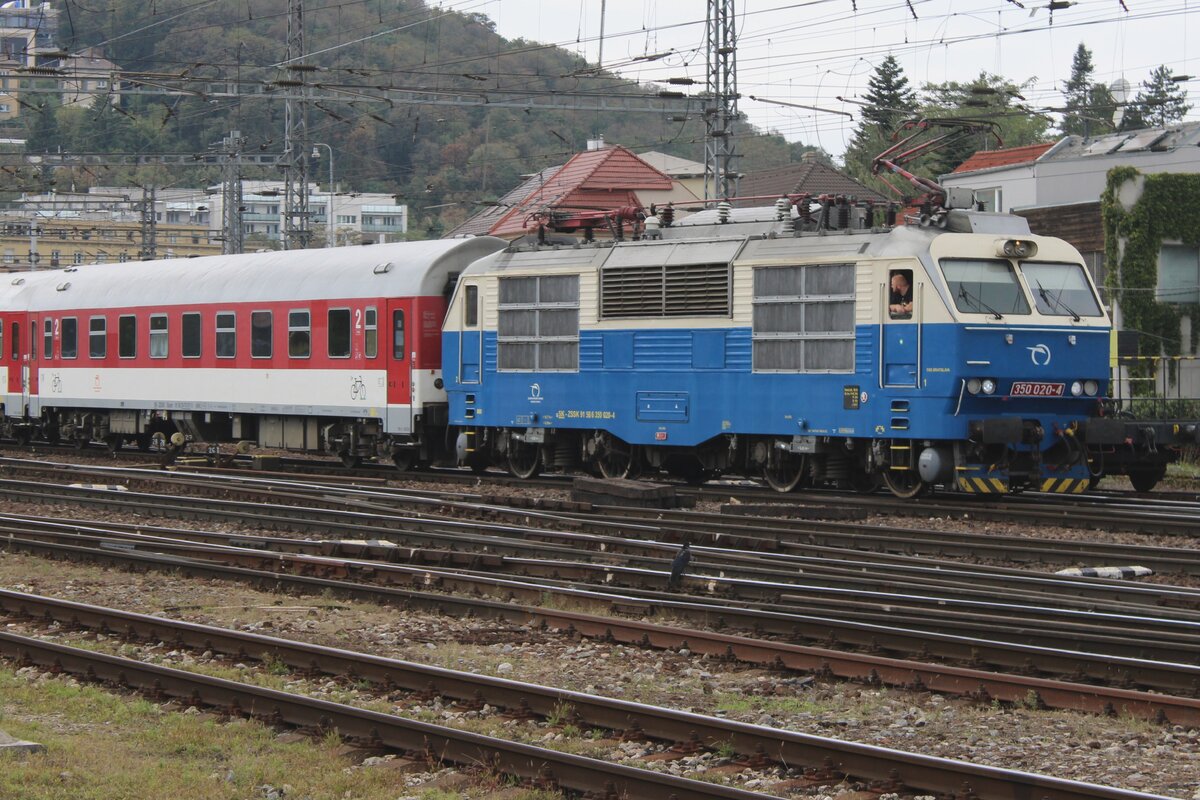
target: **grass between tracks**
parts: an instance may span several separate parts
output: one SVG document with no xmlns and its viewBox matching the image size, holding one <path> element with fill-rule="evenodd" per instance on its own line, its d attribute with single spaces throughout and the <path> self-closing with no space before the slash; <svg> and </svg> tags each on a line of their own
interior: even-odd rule
<svg viewBox="0 0 1200 800">
<path fill-rule="evenodd" d="M 254 721 L 221 722 L 208 715 L 171 712 L 143 699 L 114 694 L 67 679 L 31 680 L 14 672 L 9 664 L 0 664 L 0 727 L 13 736 L 46 744 L 47 753 L 26 756 L 0 752 L 0 800 L 116 800 L 167 797 L 183 800 L 234 800 L 270 796 L 270 789 L 285 790 L 284 798 L 341 798 L 357 800 L 395 800 L 401 796 L 432 800 L 471 797 L 504 797 L 510 800 L 544 800 L 552 795 L 516 787 L 501 790 L 495 785 L 405 788 L 403 775 L 392 769 L 360 767 L 343 752 L 339 739 L 293 741 Z"/>
</svg>

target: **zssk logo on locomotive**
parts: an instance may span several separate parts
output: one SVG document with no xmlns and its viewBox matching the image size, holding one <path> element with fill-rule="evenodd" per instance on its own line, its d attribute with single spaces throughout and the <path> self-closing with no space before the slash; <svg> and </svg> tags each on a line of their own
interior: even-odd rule
<svg viewBox="0 0 1200 800">
<path fill-rule="evenodd" d="M 1065 383 L 1031 382 L 1013 382 L 1010 396 L 1039 397 L 1056 397 L 1064 395 Z"/>
</svg>

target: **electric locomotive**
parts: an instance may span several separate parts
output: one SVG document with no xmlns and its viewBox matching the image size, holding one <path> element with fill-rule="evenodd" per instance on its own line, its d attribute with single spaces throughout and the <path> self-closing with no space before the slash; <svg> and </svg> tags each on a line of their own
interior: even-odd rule
<svg viewBox="0 0 1200 800">
<path fill-rule="evenodd" d="M 735 209 L 725 204 L 678 221 L 651 217 L 638 241 L 517 244 L 477 261 L 461 276 L 444 325 L 443 366 L 458 457 L 478 470 L 497 463 L 524 477 L 547 467 L 589 466 L 607 477 L 623 477 L 653 468 L 693 482 L 728 473 L 762 477 L 779 492 L 812 483 L 839 483 L 867 490 L 883 485 L 901 498 L 917 496 L 935 485 L 967 493 L 1005 493 L 1026 488 L 1079 493 L 1098 475 L 1096 453 L 1138 448 L 1141 489 L 1159 479 L 1167 457 L 1141 445 L 1135 423 L 1101 416 L 1109 381 L 1110 321 L 1078 252 L 1063 240 L 1031 234 L 1024 218 L 975 210 L 942 208 L 916 225 L 881 228 L 874 212 L 837 197 L 785 197 L 770 209 Z M 1191 442 L 1195 432 L 1174 432 Z"/>
</svg>

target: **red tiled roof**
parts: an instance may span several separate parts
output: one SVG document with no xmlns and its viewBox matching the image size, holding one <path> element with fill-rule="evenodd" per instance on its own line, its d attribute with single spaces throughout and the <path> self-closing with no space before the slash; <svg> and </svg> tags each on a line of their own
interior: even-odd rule
<svg viewBox="0 0 1200 800">
<path fill-rule="evenodd" d="M 625 147 L 615 146 L 577 154 L 555 173 L 508 211 L 489 231 L 490 235 L 503 236 L 521 235 L 528 232 L 524 226 L 526 218 L 533 212 L 554 209 L 614 209 L 638 203 L 635 189 L 668 190 L 673 186 L 671 178 L 643 161 Z"/>
<path fill-rule="evenodd" d="M 978 151 L 952 171 L 954 173 L 962 173 L 1015 165 L 1033 162 L 1054 145 L 1054 143 L 1039 144 L 988 151 Z"/>
</svg>

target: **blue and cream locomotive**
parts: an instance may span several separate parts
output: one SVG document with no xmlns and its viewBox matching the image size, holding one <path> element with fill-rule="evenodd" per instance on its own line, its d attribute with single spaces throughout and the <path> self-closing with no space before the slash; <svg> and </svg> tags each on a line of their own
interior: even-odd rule
<svg viewBox="0 0 1200 800">
<path fill-rule="evenodd" d="M 873 488 L 883 483 L 897 496 L 913 497 L 936 485 L 968 493 L 1002 493 L 1026 488 L 1077 493 L 1099 474 L 1098 453 L 1139 449 L 1132 423 L 1102 415 L 1109 379 L 1110 321 L 1078 252 L 1061 239 L 1032 235 L 1021 217 L 968 210 L 944 210 L 921 226 L 873 227 L 872 213 L 839 199 L 801 197 L 764 209 L 714 208 L 677 221 L 651 218 L 638 241 L 519 244 L 476 261 L 461 275 L 445 322 L 442 351 L 450 420 L 460 460 L 480 469 L 498 463 L 526 477 L 545 467 L 587 465 L 612 478 L 654 468 L 694 482 L 722 474 L 759 475 L 780 492 L 811 483 Z M 1109 470 L 1128 472 L 1139 489 L 1154 485 L 1166 467 L 1163 459 L 1123 468 L 1114 456 Z"/>
</svg>

